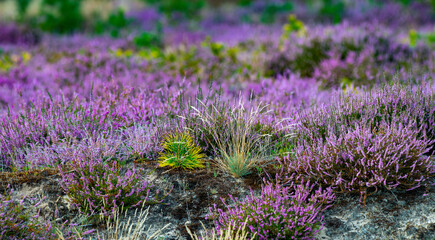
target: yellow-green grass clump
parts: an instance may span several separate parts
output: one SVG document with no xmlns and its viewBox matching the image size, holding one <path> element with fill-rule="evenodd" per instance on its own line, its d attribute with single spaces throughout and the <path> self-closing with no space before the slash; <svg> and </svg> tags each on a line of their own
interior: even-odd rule
<svg viewBox="0 0 435 240">
<path fill-rule="evenodd" d="M 204 159 L 205 155 L 201 153 L 202 149 L 194 143 L 192 136 L 187 132 L 177 133 L 167 135 L 164 137 L 163 148 L 163 152 L 160 153 L 159 162 L 161 167 L 170 166 L 175 168 L 190 169 L 200 168 L 204 168 Z"/>
</svg>

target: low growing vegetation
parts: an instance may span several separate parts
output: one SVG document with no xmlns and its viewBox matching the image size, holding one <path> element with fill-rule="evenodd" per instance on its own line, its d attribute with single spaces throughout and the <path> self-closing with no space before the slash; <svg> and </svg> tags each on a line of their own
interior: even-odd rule
<svg viewBox="0 0 435 240">
<path fill-rule="evenodd" d="M 278 0 L 274 1 L 258 0 L 223 1 L 209 0 L 129 0 L 125 1 L 63 0 L 0 0 L 0 239 L 172 239 L 176 238 L 209 239 L 316 239 L 321 231 L 333 240 L 340 232 L 340 224 L 325 224 L 324 218 L 342 196 L 359 197 L 361 205 L 378 200 L 372 194 L 387 192 L 415 196 L 424 186 L 427 194 L 432 194 L 435 174 L 435 58 L 433 22 L 435 1 L 408 1 Z M 429 227 L 409 232 L 418 221 L 401 223 L 396 218 L 394 234 L 409 234 L 410 238 L 432 237 Z M 24 198 L 14 191 L 31 194 Z M 376 239 L 384 236 L 366 235 Z"/>
</svg>

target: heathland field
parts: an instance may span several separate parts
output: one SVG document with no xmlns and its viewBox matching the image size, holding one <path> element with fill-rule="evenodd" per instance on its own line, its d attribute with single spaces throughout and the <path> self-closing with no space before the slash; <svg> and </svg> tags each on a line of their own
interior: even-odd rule
<svg viewBox="0 0 435 240">
<path fill-rule="evenodd" d="M 0 239 L 157 239 L 161 240 L 210 239 L 230 240 L 309 239 L 335 240 L 340 239 L 435 239 L 435 81 L 435 2 L 428 0 L 309 0 L 246 0 L 222 1 L 188 0 L 0 0 Z"/>
</svg>

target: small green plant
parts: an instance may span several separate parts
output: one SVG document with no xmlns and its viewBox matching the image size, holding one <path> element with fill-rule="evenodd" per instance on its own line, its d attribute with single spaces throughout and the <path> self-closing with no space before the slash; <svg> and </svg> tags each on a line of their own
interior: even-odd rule
<svg viewBox="0 0 435 240">
<path fill-rule="evenodd" d="M 303 22 L 298 19 L 297 19 L 296 15 L 292 14 L 290 14 L 288 18 L 287 23 L 283 26 L 283 30 L 286 37 L 287 36 L 292 33 L 295 32 L 299 34 L 302 34 L 306 32 L 306 28 Z"/>
<path fill-rule="evenodd" d="M 8 72 L 15 67 L 20 65 L 21 64 L 25 64 L 29 62 L 32 57 L 30 53 L 25 51 L 19 54 L 10 54 L 4 53 L 0 48 L 0 73 L 4 72 Z"/>
<path fill-rule="evenodd" d="M 427 45 L 429 46 L 433 46 L 435 43 L 435 28 L 434 31 L 426 33 L 420 33 L 415 30 L 416 29 L 411 29 L 409 32 L 409 43 L 411 47 L 416 47 L 419 42 L 423 42 Z"/>
<path fill-rule="evenodd" d="M 289 135 L 281 136 L 281 137 L 279 141 L 273 146 L 272 155 L 276 157 L 285 157 L 290 155 L 293 154 L 294 147 L 293 143 L 294 142 L 290 139 L 293 138 L 293 134 L 287 134 Z"/>
<path fill-rule="evenodd" d="M 10 56 L 5 54 L 4 55 L 0 55 L 0 72 L 8 72 L 14 65 L 14 64 Z"/>
<path fill-rule="evenodd" d="M 225 45 L 222 43 L 216 42 L 212 42 L 210 36 L 207 36 L 205 40 L 202 43 L 202 47 L 207 48 L 208 48 L 213 55 L 217 57 L 222 58 L 225 50 Z"/>
<path fill-rule="evenodd" d="M 167 135 L 164 139 L 163 147 L 164 151 L 161 153 L 160 160 L 160 166 L 170 166 L 176 168 L 190 169 L 199 168 L 205 168 L 203 158 L 206 156 L 201 153 L 202 149 L 194 143 L 193 139 L 187 131 L 183 133 L 176 133 Z"/>
<path fill-rule="evenodd" d="M 157 34 L 152 32 L 150 32 L 145 31 L 140 34 L 136 36 L 133 40 L 133 41 L 138 48 L 145 48 L 158 47 L 162 47 L 163 43 L 162 39 L 161 34 Z"/>
</svg>

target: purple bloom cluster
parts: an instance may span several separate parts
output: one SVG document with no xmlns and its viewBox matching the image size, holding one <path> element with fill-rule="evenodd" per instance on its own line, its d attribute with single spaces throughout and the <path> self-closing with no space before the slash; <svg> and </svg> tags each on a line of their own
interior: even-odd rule
<svg viewBox="0 0 435 240">
<path fill-rule="evenodd" d="M 236 229 L 243 226 L 246 221 L 246 230 L 252 235 L 257 232 L 256 239 L 266 240 L 267 239 L 314 239 L 314 235 L 321 230 L 322 213 L 334 199 L 331 189 L 315 188 L 317 184 L 312 184 L 308 182 L 298 185 L 284 186 L 278 182 L 274 183 L 270 182 L 262 187 L 261 196 L 255 196 L 252 191 L 250 195 L 241 200 L 230 196 L 235 205 L 228 205 L 222 200 L 226 207 L 226 211 L 217 208 L 216 205 L 212 209 L 210 206 L 210 212 L 207 216 L 208 219 L 213 219 L 218 232 L 229 228 Z"/>
<path fill-rule="evenodd" d="M 133 167 L 124 172 L 116 161 L 106 163 L 99 159 L 93 159 L 77 158 L 68 164 L 68 167 L 59 167 L 62 177 L 61 186 L 64 191 L 70 198 L 73 205 L 78 208 L 81 213 L 96 220 L 100 218 L 107 220 L 120 207 L 127 209 L 130 207 L 137 207 L 144 203 L 151 204 L 161 203 L 165 197 L 159 197 L 159 190 L 157 189 L 147 181 L 142 179 L 141 173 Z"/>
<path fill-rule="evenodd" d="M 34 45 L 39 43 L 41 39 L 41 37 L 38 32 L 30 29 L 31 28 L 18 27 L 17 25 L 9 24 L 0 24 L 0 44 L 9 44 L 30 45 Z"/>
<path fill-rule="evenodd" d="M 0 239 L 7 239 L 11 240 L 28 239 L 34 240 L 41 239 L 56 239 L 57 235 L 53 233 L 52 224 L 47 221 L 41 221 L 39 211 L 35 214 L 30 213 L 39 205 L 40 202 L 34 205 L 29 208 L 25 206 L 24 202 L 26 198 L 22 198 L 19 202 L 15 201 L 11 198 L 10 192 L 9 195 L 0 194 Z"/>
<path fill-rule="evenodd" d="M 287 168 L 286 179 L 290 181 L 297 181 L 303 179 L 309 179 L 324 185 L 333 187 L 336 191 L 345 192 L 359 192 L 364 199 L 371 191 L 383 187 L 390 189 L 398 187 L 410 190 L 420 187 L 427 179 L 435 173 L 435 167 L 429 156 L 423 156 L 429 153 L 434 143 L 433 133 L 435 114 L 435 107 L 433 97 L 433 93 L 428 86 L 415 88 L 395 86 L 378 89 L 368 93 L 344 95 L 328 108 L 315 108 L 302 114 L 300 123 L 296 129 L 296 149 L 294 157 L 287 157 L 281 160 L 282 165 Z"/>
<path fill-rule="evenodd" d="M 236 169 L 238 163 L 273 164 L 280 162 L 283 171 L 279 177 L 284 183 L 265 183 L 259 196 L 252 194 L 243 200 L 231 198 L 236 205 L 226 205 L 226 211 L 213 207 L 208 217 L 214 220 L 218 231 L 239 227 L 246 221 L 246 229 L 258 239 L 312 239 L 322 226 L 321 212 L 334 200 L 332 192 L 357 192 L 364 198 L 380 188 L 403 188 L 409 190 L 425 185 L 435 172 L 435 167 L 429 156 L 435 152 L 435 86 L 432 79 L 435 75 L 433 46 L 426 45 L 432 37 L 432 24 L 430 9 L 422 2 L 403 5 L 394 0 L 384 1 L 334 1 L 335 10 L 328 9 L 323 0 L 307 8 L 306 1 L 292 1 L 301 31 L 286 31 L 281 21 L 289 18 L 278 8 L 288 1 L 262 1 L 258 0 L 243 8 L 236 7 L 228 14 L 218 10 L 196 25 L 199 31 L 190 31 L 194 23 L 167 26 L 164 22 L 156 46 L 137 46 L 138 31 L 153 31 L 162 16 L 158 12 L 149 9 L 126 14 L 134 18 L 133 27 L 119 32 L 123 37 L 117 39 L 106 36 L 92 36 L 81 34 L 57 36 L 36 32 L 15 24 L 0 24 L 0 172 L 52 167 L 61 169 L 61 187 L 82 214 L 107 218 L 119 207 L 134 207 L 144 203 L 162 203 L 158 190 L 143 178 L 141 170 L 120 167 L 133 161 L 156 160 L 161 153 L 163 136 L 179 131 L 190 133 L 209 158 L 227 160 L 227 169 Z M 17 230 L 16 236 L 35 238 L 50 223 L 40 225 L 27 224 L 14 209 L 24 210 L 8 198 L 0 196 L 0 228 Z M 240 23 L 239 16 L 252 17 L 243 21 L 277 20 L 278 24 L 268 25 Z M 324 25 L 332 10 L 346 20 L 339 24 Z M 241 165 L 239 177 L 249 173 L 252 165 Z M 427 37 L 425 41 L 412 40 L 410 35 Z M 0 229 L 0 239 L 9 233 Z M 14 216 L 23 221 L 15 225 Z M 312 23 L 320 18 L 323 23 Z M 38 218 L 26 217 L 26 221 Z"/>
<path fill-rule="evenodd" d="M 390 189 L 398 187 L 411 190 L 419 187 L 435 172 L 434 166 L 429 156 L 422 156 L 429 151 L 428 145 L 434 141 L 418 140 L 418 130 L 413 130 L 411 126 L 398 126 L 381 123 L 378 130 L 373 130 L 366 126 L 356 125 L 353 129 L 343 133 L 338 137 L 332 134 L 327 137 L 324 142 L 318 138 L 317 143 L 310 143 L 306 140 L 301 142 L 295 153 L 295 159 L 288 157 L 283 159 L 282 164 L 288 168 L 288 180 L 298 180 L 305 178 L 318 182 L 327 186 L 333 186 L 338 192 L 358 192 L 365 198 L 370 193 L 369 189 L 377 189 L 383 187 Z"/>
</svg>

